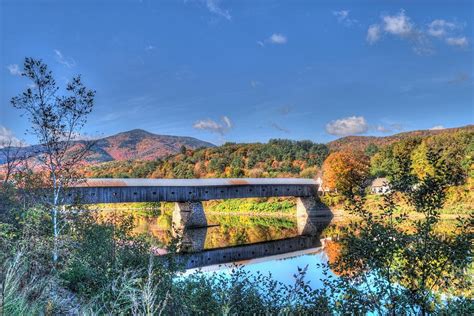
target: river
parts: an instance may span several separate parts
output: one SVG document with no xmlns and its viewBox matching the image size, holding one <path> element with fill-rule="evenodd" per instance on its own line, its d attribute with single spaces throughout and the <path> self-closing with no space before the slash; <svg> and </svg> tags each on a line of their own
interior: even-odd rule
<svg viewBox="0 0 474 316">
<path fill-rule="evenodd" d="M 298 218 L 294 215 L 288 214 L 245 214 L 207 213 L 209 227 L 189 229 L 179 232 L 180 244 L 186 268 L 186 275 L 199 270 L 205 273 L 228 274 L 236 265 L 252 273 L 272 274 L 273 279 L 289 285 L 294 283 L 294 274 L 301 268 L 307 267 L 310 272 L 304 277 L 314 289 L 321 287 L 322 269 L 318 266 L 334 258 L 333 250 L 334 244 L 327 232 L 330 231 L 331 218 Z M 133 212 L 135 223 L 134 233 L 141 234 L 145 233 L 152 236 L 157 252 L 161 254 L 166 252 L 165 247 L 176 237 L 171 226 L 172 220 L 170 212 L 145 212 Z"/>
</svg>

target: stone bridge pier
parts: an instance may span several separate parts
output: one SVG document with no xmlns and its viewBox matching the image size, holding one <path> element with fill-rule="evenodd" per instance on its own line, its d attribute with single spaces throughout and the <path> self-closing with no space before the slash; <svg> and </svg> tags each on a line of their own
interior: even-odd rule
<svg viewBox="0 0 474 316">
<path fill-rule="evenodd" d="M 202 202 L 198 201 L 196 202 L 175 202 L 172 218 L 173 227 L 176 229 L 191 228 L 198 228 L 207 227 L 208 225 L 206 216 L 204 212 L 204 208 Z"/>
<path fill-rule="evenodd" d="M 306 197 L 297 197 L 297 205 L 296 210 L 298 235 L 304 235 L 313 236 L 321 233 L 321 232 L 331 221 L 333 217 L 332 211 L 315 196 L 310 196 Z"/>
</svg>

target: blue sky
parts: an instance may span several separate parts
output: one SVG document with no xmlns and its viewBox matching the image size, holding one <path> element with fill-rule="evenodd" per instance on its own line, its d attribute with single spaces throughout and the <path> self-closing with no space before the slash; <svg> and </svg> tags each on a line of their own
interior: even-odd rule
<svg viewBox="0 0 474 316">
<path fill-rule="evenodd" d="M 0 138 L 15 137 L 34 144 L 34 138 L 24 134 L 28 124 L 20 112 L 10 106 L 9 100 L 28 86 L 28 81 L 20 77 L 22 61 L 26 55 L 42 59 L 51 67 L 60 85 L 76 74 L 82 74 L 85 84 L 97 91 L 95 108 L 84 131 L 89 136 L 106 135 L 137 128 L 161 134 L 186 135 L 217 143 L 226 141 L 245 142 L 266 141 L 271 138 L 309 139 L 318 142 L 326 142 L 345 135 L 386 135 L 409 130 L 460 126 L 474 123 L 473 1 L 219 1 L 215 0 L 139 1 L 43 1 L 1 0 L 0 8 Z"/>
</svg>

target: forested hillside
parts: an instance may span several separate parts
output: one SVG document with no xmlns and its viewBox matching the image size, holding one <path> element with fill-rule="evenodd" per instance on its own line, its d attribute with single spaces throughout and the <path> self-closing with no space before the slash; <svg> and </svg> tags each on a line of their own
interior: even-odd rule
<svg viewBox="0 0 474 316">
<path fill-rule="evenodd" d="M 456 128 L 450 128 L 438 130 L 419 130 L 400 133 L 394 135 L 382 137 L 370 136 L 349 136 L 338 139 L 327 144 L 331 151 L 339 151 L 348 149 L 365 151 L 371 143 L 379 147 L 384 147 L 402 140 L 412 138 L 424 138 L 435 135 L 446 134 L 452 134 L 460 131 L 473 132 L 474 130 L 474 125 L 467 125 L 467 126 Z"/>
<path fill-rule="evenodd" d="M 309 141 L 271 140 L 266 144 L 257 143 L 251 144 L 238 144 L 228 143 L 219 147 L 201 149 L 193 151 L 188 149 L 186 152 L 165 158 L 152 161 L 132 161 L 112 162 L 89 167 L 86 174 L 91 177 L 141 177 L 164 178 L 194 178 L 217 177 L 270 177 L 285 176 L 314 177 L 329 153 L 327 145 L 314 143 Z"/>
<path fill-rule="evenodd" d="M 314 143 L 309 141 L 271 140 L 267 143 L 241 144 L 230 143 L 217 147 L 194 150 L 189 149 L 182 153 L 155 160 L 147 161 L 130 160 L 109 162 L 88 167 L 85 175 L 89 177 L 143 178 L 199 178 L 222 177 L 296 177 L 313 178 L 321 173 L 321 166 L 331 152 L 327 145 Z M 408 161 L 417 175 L 432 171 L 437 166 L 431 166 L 426 155 L 430 151 L 438 152 L 447 163 L 462 168 L 462 173 L 466 174 L 471 167 L 472 159 L 474 132 L 472 125 L 464 128 L 444 130 L 433 134 L 417 132 L 411 135 L 404 135 L 401 140 L 378 146 L 372 141 L 362 153 L 357 146 L 349 147 L 343 151 L 362 154 L 369 165 L 367 167 L 372 177 L 381 176 L 388 176 L 396 171 L 399 162 L 402 158 Z"/>
</svg>

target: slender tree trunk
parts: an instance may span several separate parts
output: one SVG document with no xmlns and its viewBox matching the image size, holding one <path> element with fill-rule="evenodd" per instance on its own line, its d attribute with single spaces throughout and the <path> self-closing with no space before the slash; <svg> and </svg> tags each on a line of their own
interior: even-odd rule
<svg viewBox="0 0 474 316">
<path fill-rule="evenodd" d="M 53 195 L 54 193 L 53 202 L 52 214 L 53 228 L 53 262 L 55 266 L 58 260 L 58 252 L 59 246 L 58 248 L 59 238 L 59 210 L 58 212 L 59 203 L 60 185 L 58 185 L 58 182 L 55 174 L 53 172 Z"/>
<path fill-rule="evenodd" d="M 53 206 L 52 214 L 53 226 L 54 243 L 53 246 L 53 261 L 56 265 L 58 258 L 58 239 L 59 235 L 58 228 L 58 211 L 57 206 Z"/>
</svg>

